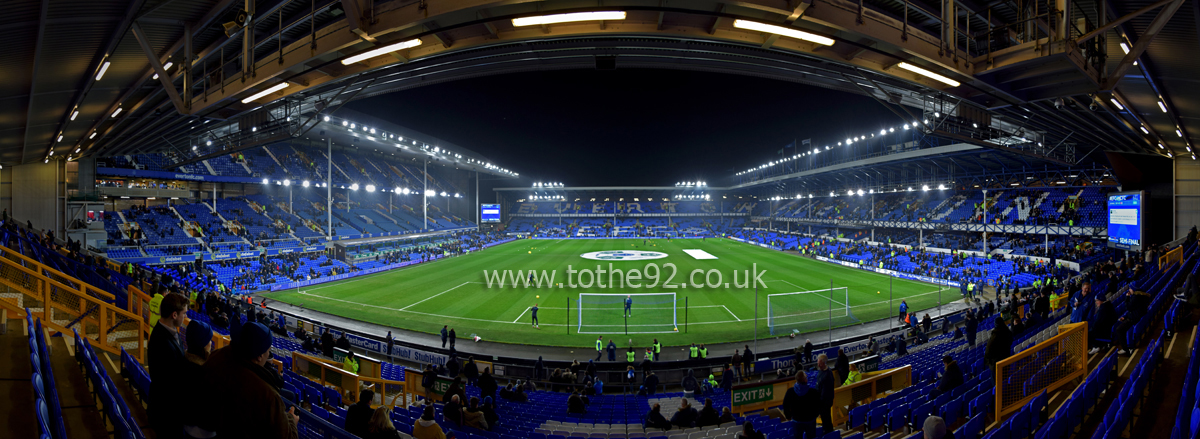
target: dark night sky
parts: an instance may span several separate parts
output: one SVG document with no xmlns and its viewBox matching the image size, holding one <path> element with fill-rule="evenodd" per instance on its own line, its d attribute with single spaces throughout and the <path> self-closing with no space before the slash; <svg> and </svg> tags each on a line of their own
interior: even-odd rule
<svg viewBox="0 0 1200 439">
<path fill-rule="evenodd" d="M 346 107 L 402 125 L 479 152 L 504 167 L 520 173 L 524 181 L 559 181 L 569 186 L 594 186 L 673 185 L 676 181 L 703 180 L 714 186 L 729 184 L 733 169 L 742 170 L 775 158 L 778 150 L 795 139 L 812 138 L 814 145 L 824 145 L 846 137 L 901 125 L 899 118 L 868 97 L 804 85 L 745 76 L 665 70 L 573 70 L 500 75 L 433 85 L 352 102 Z"/>
</svg>

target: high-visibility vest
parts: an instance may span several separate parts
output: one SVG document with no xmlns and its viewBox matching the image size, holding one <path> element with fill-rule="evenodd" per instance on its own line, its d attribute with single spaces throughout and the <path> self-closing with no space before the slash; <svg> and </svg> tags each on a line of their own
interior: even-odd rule
<svg viewBox="0 0 1200 439">
<path fill-rule="evenodd" d="M 598 352 L 602 350 L 602 345 L 601 340 L 598 339 L 596 342 L 596 351 L 598 351 Z"/>
<path fill-rule="evenodd" d="M 657 342 L 653 344 L 654 352 L 656 354 L 661 352 L 661 343 L 657 343 Z"/>
<path fill-rule="evenodd" d="M 627 351 L 627 362 L 631 362 L 629 363 L 635 362 L 635 351 Z"/>
<path fill-rule="evenodd" d="M 163 299 L 163 295 L 159 294 L 155 294 L 153 298 L 149 300 L 148 306 L 149 310 L 150 318 L 150 326 L 154 327 L 158 321 L 160 316 L 160 306 Z"/>
<path fill-rule="evenodd" d="M 707 348 L 700 348 L 699 351 L 699 357 L 702 358 L 702 359 L 707 357 Z"/>
<path fill-rule="evenodd" d="M 698 356 L 698 348 L 694 346 L 689 347 L 690 353 L 690 357 L 688 358 L 697 358 Z"/>
<path fill-rule="evenodd" d="M 348 356 L 347 356 L 344 361 L 343 365 L 343 369 L 349 372 L 357 374 L 359 369 L 358 361 Z"/>
</svg>

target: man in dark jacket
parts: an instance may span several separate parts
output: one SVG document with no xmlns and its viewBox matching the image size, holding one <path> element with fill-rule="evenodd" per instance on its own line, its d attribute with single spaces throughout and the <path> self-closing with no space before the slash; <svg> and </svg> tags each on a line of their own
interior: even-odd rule
<svg viewBox="0 0 1200 439">
<path fill-rule="evenodd" d="M 786 391 L 782 406 L 785 417 L 795 422 L 794 433 L 796 439 L 816 437 L 816 420 L 821 402 L 819 392 L 809 387 L 807 383 L 807 375 L 801 371 L 796 374 L 796 382 L 792 388 Z"/>
<path fill-rule="evenodd" d="M 643 387 L 645 387 L 648 395 L 654 395 L 659 384 L 659 379 L 655 373 L 651 372 L 645 376 L 643 383 Z"/>
<path fill-rule="evenodd" d="M 546 378 L 545 368 L 542 357 L 540 355 L 538 359 L 535 363 L 534 368 L 534 380 L 542 380 Z"/>
<path fill-rule="evenodd" d="M 745 344 L 742 356 L 743 364 L 742 363 L 743 370 L 741 376 L 745 379 L 749 380 L 749 374 L 751 373 L 751 369 L 755 359 L 754 355 L 747 344 L 746 346 Z"/>
<path fill-rule="evenodd" d="M 443 407 L 443 418 L 447 421 L 451 422 L 456 426 L 462 426 L 462 412 L 463 406 L 460 401 L 459 395 L 453 395 L 448 403 Z"/>
<path fill-rule="evenodd" d="M 189 377 L 181 376 L 188 361 L 185 356 L 185 351 L 178 337 L 178 328 L 185 318 L 188 299 L 178 294 L 167 294 L 161 301 L 159 308 L 160 317 L 152 330 L 147 349 L 151 380 L 148 410 L 151 426 L 160 438 L 175 438 L 181 436 L 183 425 L 180 411 L 172 408 L 172 395 L 183 386 Z"/>
<path fill-rule="evenodd" d="M 973 310 L 969 310 L 966 316 L 965 324 L 966 328 L 966 337 L 969 346 L 975 346 L 978 327 L 978 318 Z"/>
<path fill-rule="evenodd" d="M 1013 339 L 1012 334 L 1002 318 L 997 316 L 995 321 L 995 325 L 985 351 L 985 360 L 988 367 L 994 371 L 996 363 L 1011 356 L 1011 351 Z"/>
<path fill-rule="evenodd" d="M 803 348 L 803 363 L 811 363 L 813 360 L 812 354 L 813 350 L 813 346 L 810 340 L 805 339 L 807 340 Z M 797 370 L 803 369 L 802 364 L 798 363 L 794 366 L 796 366 Z"/>
<path fill-rule="evenodd" d="M 1123 355 L 1129 354 L 1129 347 L 1127 341 L 1128 331 L 1145 316 L 1151 300 L 1149 295 L 1143 291 L 1137 291 L 1130 289 L 1126 292 L 1127 302 L 1126 314 L 1118 318 L 1118 322 L 1112 333 L 1114 343 L 1119 347 L 1118 354 Z"/>
<path fill-rule="evenodd" d="M 661 413 L 661 407 L 659 403 L 654 403 L 651 410 L 647 415 L 645 422 L 645 427 L 647 430 L 654 429 L 669 430 L 671 427 L 671 423 Z"/>
<path fill-rule="evenodd" d="M 733 383 L 735 379 L 733 370 L 731 365 L 727 364 L 725 368 L 722 373 L 722 377 L 720 385 L 720 388 L 727 392 L 731 391 Z"/>
<path fill-rule="evenodd" d="M 334 340 L 332 334 L 326 327 L 321 337 L 321 347 L 323 355 L 332 359 L 334 351 Z"/>
<path fill-rule="evenodd" d="M 942 360 L 944 365 L 945 370 L 936 388 L 937 394 L 942 394 L 950 392 L 959 386 L 963 384 L 964 380 L 962 372 L 957 363 L 950 355 L 945 355 Z"/>
<path fill-rule="evenodd" d="M 494 401 L 496 392 L 498 388 L 498 384 L 490 372 L 490 368 L 485 368 L 478 381 L 478 386 L 481 392 L 481 396 L 491 397 Z"/>
<path fill-rule="evenodd" d="M 1089 322 L 1089 342 L 1092 347 L 1089 351 L 1089 354 L 1094 354 L 1100 351 L 1104 342 L 1099 340 L 1111 340 L 1112 336 L 1112 329 L 1118 320 L 1113 305 L 1107 301 L 1103 295 L 1097 294 L 1095 297 L 1095 309 L 1093 322 Z"/>
<path fill-rule="evenodd" d="M 263 324 L 249 323 L 243 327 L 241 335 L 228 346 L 213 352 L 204 365 L 204 384 L 214 396 L 205 417 L 213 420 L 217 437 L 234 439 L 271 438 L 294 439 L 298 437 L 297 418 L 292 407 L 287 407 L 279 394 L 276 379 L 265 366 L 270 358 L 271 333 Z"/>
<path fill-rule="evenodd" d="M 693 427 L 699 415 L 697 410 L 689 404 L 688 398 L 683 398 L 680 407 L 675 413 L 670 420 L 671 424 L 680 428 L 681 429 L 685 429 Z"/>
<path fill-rule="evenodd" d="M 685 371 L 685 376 L 681 382 L 681 386 L 685 393 L 685 395 L 688 393 L 694 393 L 699 389 L 699 385 L 697 380 L 694 376 L 693 370 L 689 369 Z"/>
<path fill-rule="evenodd" d="M 844 383 L 849 374 L 849 365 L 850 361 L 847 355 L 845 354 L 844 349 L 839 348 L 838 353 L 837 362 L 835 366 L 835 371 L 837 372 L 836 383 Z"/>
<path fill-rule="evenodd" d="M 446 346 L 448 338 L 448 325 L 444 325 L 440 332 L 442 347 L 445 350 Z"/>
<path fill-rule="evenodd" d="M 455 331 L 452 327 L 448 332 L 448 337 L 449 345 L 451 350 L 454 350 L 455 346 L 456 339 L 456 335 Z"/>
<path fill-rule="evenodd" d="M 822 425 L 826 434 L 834 431 L 832 419 L 832 408 L 834 397 L 835 378 L 833 377 L 834 372 L 828 367 L 826 354 L 820 354 L 817 358 L 817 367 L 819 371 L 817 387 L 819 391 L 820 399 L 820 404 L 818 407 Z"/>
<path fill-rule="evenodd" d="M 373 390 L 365 389 L 360 391 L 359 396 L 359 400 L 348 408 L 345 418 L 345 430 L 350 433 L 362 437 L 366 437 L 369 422 L 374 410 L 371 405 L 374 395 Z"/>
<path fill-rule="evenodd" d="M 712 398 L 706 398 L 704 406 L 699 412 L 696 422 L 696 427 L 715 426 L 720 423 L 720 412 L 714 408 Z"/>
</svg>

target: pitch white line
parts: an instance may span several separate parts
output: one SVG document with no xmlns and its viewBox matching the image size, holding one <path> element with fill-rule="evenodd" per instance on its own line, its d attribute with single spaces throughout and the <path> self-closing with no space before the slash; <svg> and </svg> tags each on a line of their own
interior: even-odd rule
<svg viewBox="0 0 1200 439">
<path fill-rule="evenodd" d="M 511 323 L 518 323 L 525 314 L 527 312 L 531 309 L 531 307 L 527 307 L 517 319 L 516 319 Z"/>
<path fill-rule="evenodd" d="M 726 307 L 725 305 L 721 305 L 721 307 L 725 309 L 728 312 L 738 321 L 743 321 L 739 318 Z"/>
<path fill-rule="evenodd" d="M 711 308 L 724 307 L 724 305 L 706 305 L 702 306 L 690 306 L 690 308 Z M 623 308 L 582 308 L 585 310 L 623 310 Z M 640 307 L 639 310 L 656 309 L 676 309 L 678 308 L 664 307 Z M 539 307 L 539 309 L 545 309 L 564 310 L 568 308 L 563 307 Z M 577 310 L 580 308 L 569 308 L 572 310 Z"/>
<path fill-rule="evenodd" d="M 429 300 L 451 291 L 460 287 L 466 285 L 470 284 L 472 282 L 465 282 L 463 283 L 439 293 L 417 302 L 400 309 L 400 311 L 404 311 L 411 307 Z"/>
<path fill-rule="evenodd" d="M 390 308 L 382 306 L 361 303 L 345 300 L 316 295 L 304 292 L 300 292 L 299 294 L 318 298 L 328 300 L 369 307 L 377 308 L 386 310 L 403 312 L 421 315 L 444 318 L 484 322 L 508 324 L 513 324 L 512 322 L 495 320 L 484 319 L 463 317 L 411 311 L 397 308 Z M 548 326 L 567 326 L 562 324 L 547 323 Z"/>
</svg>

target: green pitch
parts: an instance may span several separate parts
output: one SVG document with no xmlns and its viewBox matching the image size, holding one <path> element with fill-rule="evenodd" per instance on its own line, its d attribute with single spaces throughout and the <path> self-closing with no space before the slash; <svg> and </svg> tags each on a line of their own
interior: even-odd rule
<svg viewBox="0 0 1200 439">
<path fill-rule="evenodd" d="M 647 346 L 654 337 L 667 346 L 751 340 L 754 336 L 756 308 L 754 283 L 758 283 L 758 337 L 770 337 L 767 320 L 767 294 L 835 289 L 831 297 L 827 291 L 773 298 L 773 307 L 791 323 L 802 322 L 776 331 L 781 335 L 795 327 L 803 332 L 825 330 L 831 322 L 836 327 L 895 317 L 901 300 L 906 299 L 911 310 L 925 310 L 960 298 L 957 290 L 884 276 L 725 239 L 640 240 L 518 240 L 467 255 L 342 281 L 268 294 L 269 298 L 324 312 L 391 327 L 436 334 L 446 324 L 463 340 L 476 333 L 488 341 L 540 345 L 593 347 L 597 334 L 616 338 L 623 349 L 631 338 L 636 346 Z M 584 253 L 623 250 L 630 255 L 657 251 L 668 256 L 650 260 L 594 260 L 582 258 Z M 622 302 L 626 294 L 676 293 L 675 316 L 664 295 L 633 296 L 632 316 L 627 319 Z M 613 294 L 584 299 L 583 334 L 579 334 L 579 293 Z M 683 250 L 704 250 L 717 259 L 696 259 Z M 540 328 L 532 328 L 530 307 L 537 303 Z M 494 270 L 513 272 L 500 288 Z M 537 270 L 539 278 L 527 288 L 528 270 Z M 609 264 L 623 272 L 610 284 Z M 518 269 L 522 274 L 518 286 L 511 285 Z M 639 270 L 640 280 L 628 275 L 631 269 Z M 571 279 L 567 279 L 569 266 L 577 271 Z M 593 278 L 577 272 L 589 268 Z M 753 282 L 755 266 L 761 283 Z M 598 266 L 607 271 L 602 276 L 596 273 Z M 721 281 L 708 271 L 721 272 Z M 547 282 L 550 271 L 555 275 L 553 283 Z M 646 265 L 652 263 L 658 268 L 657 273 Z M 894 300 L 889 303 L 889 282 Z M 491 286 L 484 270 L 491 272 Z"/>
</svg>

